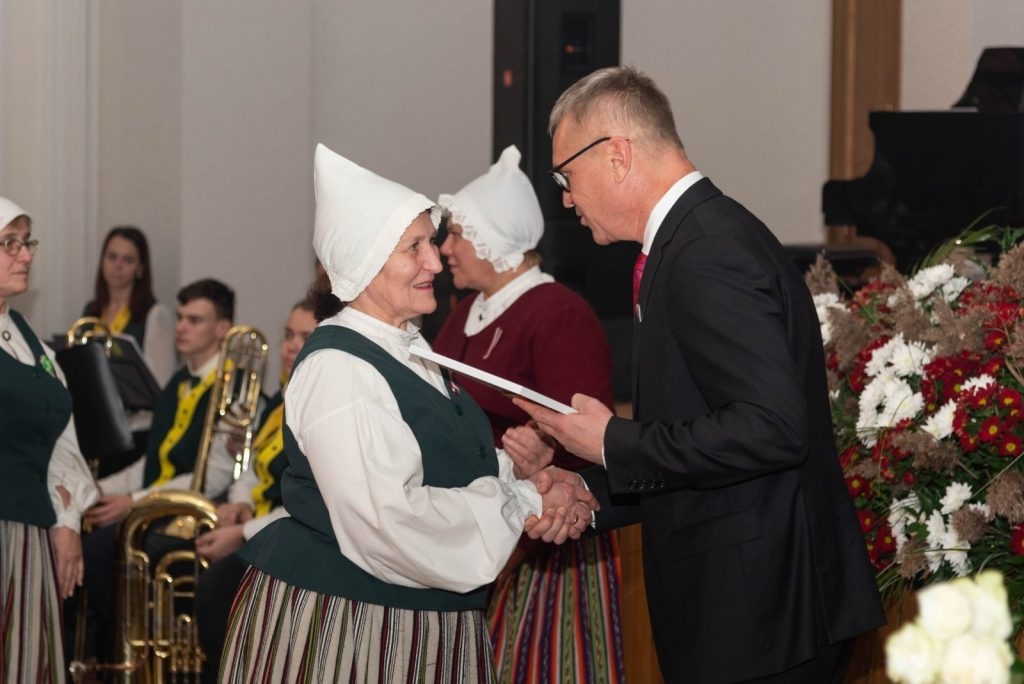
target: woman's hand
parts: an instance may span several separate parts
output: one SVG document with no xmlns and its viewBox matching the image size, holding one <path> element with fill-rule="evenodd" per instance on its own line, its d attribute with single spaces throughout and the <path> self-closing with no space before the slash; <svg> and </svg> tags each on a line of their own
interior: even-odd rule
<svg viewBox="0 0 1024 684">
<path fill-rule="evenodd" d="M 75 587 L 82 584 L 84 572 L 84 564 L 82 552 L 81 537 L 77 532 L 67 527 L 57 526 L 49 528 L 49 539 L 55 562 L 59 598 L 66 599 L 74 593 Z"/>
<path fill-rule="evenodd" d="M 242 502 L 220 504 L 216 510 L 217 520 L 217 527 L 225 527 L 243 524 L 253 518 L 253 509 L 248 503 Z"/>
<path fill-rule="evenodd" d="M 103 495 L 98 502 L 85 513 L 85 520 L 94 528 L 102 527 L 119 522 L 125 518 L 134 503 L 131 496 L 127 494 Z"/>
<path fill-rule="evenodd" d="M 549 465 L 552 461 L 555 451 L 555 443 L 553 439 L 538 429 L 535 423 L 530 422 L 525 425 L 508 429 L 502 436 L 502 445 L 514 464 L 514 473 L 518 479 L 528 478 Z"/>
<path fill-rule="evenodd" d="M 196 539 L 195 546 L 198 553 L 215 562 L 220 560 L 233 553 L 243 545 L 244 539 L 242 524 L 223 527 L 219 527 L 203 534 Z"/>
<path fill-rule="evenodd" d="M 550 467 L 537 473 L 530 478 L 541 495 L 543 504 L 543 513 L 541 517 L 529 516 L 523 528 L 528 537 L 562 545 L 567 539 L 579 539 L 590 524 L 593 511 L 599 510 L 600 506 L 593 494 L 587 489 L 581 477 L 577 474 L 554 467 Z"/>
</svg>

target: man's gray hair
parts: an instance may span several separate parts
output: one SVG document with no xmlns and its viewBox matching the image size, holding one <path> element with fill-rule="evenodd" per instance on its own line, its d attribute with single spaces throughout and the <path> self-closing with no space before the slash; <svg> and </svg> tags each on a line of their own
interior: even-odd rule
<svg viewBox="0 0 1024 684">
<path fill-rule="evenodd" d="M 552 136 L 559 123 L 568 116 L 581 126 L 587 126 L 596 118 L 611 126 L 617 126 L 620 130 L 608 130 L 601 133 L 624 135 L 632 131 L 645 134 L 655 141 L 665 143 L 682 149 L 683 145 L 676 129 L 673 114 L 668 99 L 649 76 L 634 68 L 627 66 L 614 66 L 595 71 L 581 79 L 567 89 L 557 100 L 550 115 L 548 132 Z"/>
</svg>

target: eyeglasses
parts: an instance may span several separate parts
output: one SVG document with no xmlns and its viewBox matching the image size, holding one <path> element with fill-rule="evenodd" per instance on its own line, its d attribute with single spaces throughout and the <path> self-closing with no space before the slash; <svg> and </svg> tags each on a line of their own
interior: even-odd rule
<svg viewBox="0 0 1024 684">
<path fill-rule="evenodd" d="M 607 136 L 598 139 L 589 144 L 549 171 L 555 183 L 564 191 L 570 191 L 570 184 L 569 177 L 564 174 L 561 170 L 572 161 L 579 157 L 592 148 L 601 143 L 611 140 L 611 136 Z"/>
<path fill-rule="evenodd" d="M 14 237 L 8 237 L 0 241 L 0 246 L 7 255 L 11 257 L 17 257 L 23 247 L 28 250 L 30 255 L 34 255 L 37 249 L 39 243 L 38 239 L 32 239 L 24 241 Z"/>
</svg>

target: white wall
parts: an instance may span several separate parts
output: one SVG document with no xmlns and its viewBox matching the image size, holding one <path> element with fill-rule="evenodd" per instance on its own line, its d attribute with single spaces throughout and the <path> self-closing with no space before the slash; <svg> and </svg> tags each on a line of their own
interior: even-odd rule
<svg viewBox="0 0 1024 684">
<path fill-rule="evenodd" d="M 0 0 L 0 192 L 31 208 L 42 245 L 33 275 L 33 291 L 15 302 L 42 332 L 66 328 L 90 294 L 100 237 L 115 223 L 139 223 L 153 242 L 157 296 L 169 305 L 182 283 L 209 275 L 224 279 L 238 291 L 238 320 L 263 328 L 275 343 L 284 314 L 312 278 L 312 151 L 317 141 L 430 196 L 457 188 L 486 169 L 491 155 L 492 3 L 485 0 L 218 0 L 109 0 L 72 3 Z M 823 233 L 818 201 L 827 176 L 831 3 L 815 0 L 768 3 L 712 0 L 622 0 L 622 59 L 650 73 L 670 96 L 687 150 L 701 170 L 762 218 L 786 242 L 819 242 Z M 904 0 L 903 108 L 948 108 L 965 87 L 982 46 L 1024 43 L 1024 4 L 1016 0 Z"/>
<path fill-rule="evenodd" d="M 924 110 L 947 109 L 962 95 L 969 82 L 978 58 L 984 47 L 1009 46 L 1024 47 L 1024 3 L 1017 0 L 903 0 L 901 99 L 901 110 Z"/>
<path fill-rule="evenodd" d="M 650 0 L 641 3 L 622 1 L 622 61 L 649 73 L 665 92 L 673 105 L 677 126 L 690 159 L 723 190 L 760 217 L 784 243 L 820 242 L 825 238 L 820 206 L 820 193 L 828 171 L 831 18 L 830 3 L 819 0 L 793 0 L 784 3 L 726 2 L 719 0 Z"/>
<path fill-rule="evenodd" d="M 307 3 L 270 0 L 222 0 L 212 3 L 199 1 L 184 3 L 182 27 L 181 168 L 181 223 L 179 229 L 182 256 L 180 284 L 211 276 L 223 280 L 236 291 L 236 322 L 256 326 L 268 336 L 273 349 L 267 381 L 269 387 L 277 387 L 277 345 L 290 306 L 303 297 L 313 277 L 312 232 L 313 201 L 311 157 L 310 15 Z"/>
<path fill-rule="evenodd" d="M 371 170 L 434 198 L 442 192 L 453 192 L 487 169 L 491 161 L 491 125 L 492 3 L 485 0 L 433 0 L 429 3 L 394 0 L 313 0 L 313 131 L 315 140 Z"/>
</svg>

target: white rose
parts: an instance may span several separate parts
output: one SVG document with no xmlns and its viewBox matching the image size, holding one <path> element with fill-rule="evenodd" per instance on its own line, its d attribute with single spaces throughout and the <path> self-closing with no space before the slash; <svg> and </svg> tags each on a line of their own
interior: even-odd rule
<svg viewBox="0 0 1024 684">
<path fill-rule="evenodd" d="M 970 634 L 963 634 L 955 637 L 946 644 L 940 667 L 940 679 L 943 684 L 1008 684 L 1013 657 L 1008 644 L 1002 640 Z"/>
<path fill-rule="evenodd" d="M 991 570 L 984 570 L 976 576 L 974 585 L 973 604 L 974 611 L 971 632 L 980 636 L 987 636 L 1002 640 L 1008 639 L 1012 632 L 1013 627 L 1012 620 L 1008 607 L 1008 596 L 1003 581 L 1003 576 L 999 571 Z"/>
<path fill-rule="evenodd" d="M 919 608 L 918 622 L 928 635 L 938 642 L 944 642 L 959 634 L 966 633 L 971 625 L 972 619 L 970 596 L 961 588 L 959 580 L 931 585 L 919 591 L 917 595 Z"/>
<path fill-rule="evenodd" d="M 890 635 L 885 643 L 886 673 L 893 681 L 905 684 L 928 684 L 934 681 L 940 663 L 941 651 L 925 631 L 913 623 L 908 623 Z"/>
</svg>

